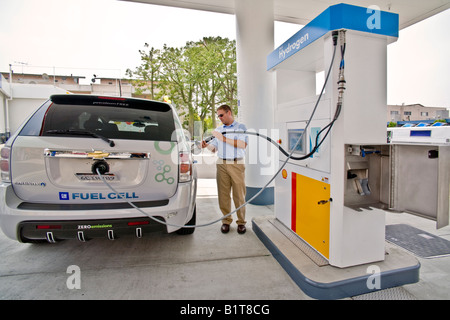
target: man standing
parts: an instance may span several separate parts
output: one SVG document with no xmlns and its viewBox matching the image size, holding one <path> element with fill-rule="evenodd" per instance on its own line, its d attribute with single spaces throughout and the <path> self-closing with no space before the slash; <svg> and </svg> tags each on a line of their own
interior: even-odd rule
<svg viewBox="0 0 450 320">
<path fill-rule="evenodd" d="M 218 190 L 218 194 L 219 206 L 224 216 L 231 212 L 231 198 L 230 193 L 232 192 L 234 204 L 236 208 L 245 203 L 245 195 L 246 191 L 245 180 L 245 167 L 244 160 L 248 139 L 246 135 L 241 133 L 239 134 L 231 133 L 224 135 L 222 133 L 228 131 L 247 131 L 246 126 L 234 120 L 232 109 L 227 105 L 222 105 L 217 110 L 217 115 L 223 124 L 213 132 L 214 138 L 209 144 L 202 140 L 202 148 L 206 147 L 213 152 L 218 152 L 218 159 L 216 165 L 217 170 L 216 175 Z M 237 211 L 238 218 L 236 222 L 238 226 L 237 230 L 240 235 L 246 233 L 245 206 Z M 228 233 L 233 220 L 230 215 L 222 220 L 222 225 L 221 229 L 222 233 Z"/>
</svg>

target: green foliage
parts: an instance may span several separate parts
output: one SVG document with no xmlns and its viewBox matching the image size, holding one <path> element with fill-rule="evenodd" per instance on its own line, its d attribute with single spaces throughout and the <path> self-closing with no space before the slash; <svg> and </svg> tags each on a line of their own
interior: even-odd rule
<svg viewBox="0 0 450 320">
<path fill-rule="evenodd" d="M 128 77 L 133 78 L 132 83 L 136 90 L 136 94 L 141 95 L 146 92 L 149 92 L 151 100 L 155 99 L 156 86 L 158 81 L 161 67 L 161 63 L 160 58 L 161 51 L 152 47 L 148 52 L 143 50 L 139 50 L 141 57 L 142 64 L 136 68 L 134 72 L 130 69 L 125 70 Z M 147 48 L 150 46 L 146 43 L 145 43 L 144 47 Z"/>
<path fill-rule="evenodd" d="M 397 127 L 397 123 L 395 122 L 389 122 L 388 127 Z"/>
<path fill-rule="evenodd" d="M 194 121 L 198 120 L 202 121 L 205 130 L 216 127 L 216 109 L 219 105 L 227 103 L 237 112 L 237 78 L 236 55 L 236 42 L 227 38 L 215 37 L 206 37 L 198 41 L 189 41 L 183 48 L 173 48 L 166 45 L 160 50 L 152 47 L 148 50 L 140 50 L 142 64 L 133 71 L 127 68 L 127 74 L 133 81 L 137 94 L 149 94 L 153 100 L 162 100 L 164 96 L 168 96 L 172 103 L 178 110 L 179 114 L 185 117 L 183 122 L 192 134 Z M 150 46 L 146 42 L 145 49 Z"/>
</svg>

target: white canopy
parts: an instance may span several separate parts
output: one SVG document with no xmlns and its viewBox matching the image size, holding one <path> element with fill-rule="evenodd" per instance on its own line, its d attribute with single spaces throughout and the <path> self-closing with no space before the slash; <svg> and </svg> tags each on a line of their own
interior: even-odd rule
<svg viewBox="0 0 450 320">
<path fill-rule="evenodd" d="M 345 3 L 358 6 L 367 7 L 374 5 L 378 6 L 383 11 L 388 11 L 399 14 L 399 22 L 400 30 L 436 14 L 450 8 L 450 0 L 444 0 L 363 0 L 343 1 L 323 0 L 319 1 L 315 0 L 274 0 L 274 20 L 305 25 L 330 6 L 341 3 Z M 152 4 L 207 11 L 230 14 L 235 14 L 235 1 L 241 0 L 122 0 L 125 1 L 138 2 Z"/>
</svg>

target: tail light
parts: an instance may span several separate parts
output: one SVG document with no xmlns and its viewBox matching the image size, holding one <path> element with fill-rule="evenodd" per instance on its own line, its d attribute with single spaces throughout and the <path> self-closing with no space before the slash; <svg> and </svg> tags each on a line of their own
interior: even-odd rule
<svg viewBox="0 0 450 320">
<path fill-rule="evenodd" d="M 190 153 L 186 152 L 180 152 L 179 155 L 179 181 L 182 182 L 186 182 L 191 180 L 192 172 L 192 161 Z"/>
<path fill-rule="evenodd" d="M 1 158 L 0 162 L 1 176 L 2 181 L 5 182 L 9 183 L 10 181 L 10 147 L 3 147 L 1 150 Z"/>
<path fill-rule="evenodd" d="M 131 221 L 133 222 L 128 222 L 128 226 L 136 226 L 147 225 L 151 222 L 147 221 Z"/>
<path fill-rule="evenodd" d="M 60 225 L 36 225 L 36 229 L 41 230 L 58 229 L 62 229 L 62 226 Z"/>
</svg>

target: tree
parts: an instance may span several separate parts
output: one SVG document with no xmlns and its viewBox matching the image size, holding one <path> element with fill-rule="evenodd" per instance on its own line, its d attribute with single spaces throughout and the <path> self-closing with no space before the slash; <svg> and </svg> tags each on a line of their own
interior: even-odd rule
<svg viewBox="0 0 450 320">
<path fill-rule="evenodd" d="M 211 126 L 216 128 L 216 105 L 226 103 L 232 106 L 237 112 L 237 87 L 236 64 L 236 43 L 226 38 L 216 37 L 205 37 L 201 40 L 196 42 L 188 42 L 185 47 L 187 55 L 191 57 L 191 61 L 194 65 L 195 78 L 197 82 L 196 99 L 197 111 L 205 129 Z M 209 114 L 211 121 L 205 122 L 205 120 Z M 212 125 L 205 125 L 210 122 Z"/>
<path fill-rule="evenodd" d="M 161 95 L 166 95 L 170 96 L 172 103 L 176 105 L 180 111 L 187 111 L 189 122 L 189 126 L 188 131 L 193 134 L 194 116 L 195 111 L 194 106 L 194 101 L 196 82 L 195 66 L 185 47 L 183 48 L 172 48 L 165 45 L 161 55 L 162 71 L 158 85 Z"/>
<path fill-rule="evenodd" d="M 134 78 L 133 83 L 135 90 L 135 94 L 141 95 L 149 91 L 150 95 L 150 99 L 154 100 L 156 92 L 156 85 L 159 79 L 159 75 L 161 66 L 161 62 L 160 57 L 161 53 L 160 50 L 156 49 L 153 47 L 147 52 L 143 50 L 139 50 L 141 57 L 142 65 L 137 67 L 134 72 L 129 69 L 126 70 L 126 74 L 131 78 Z M 147 48 L 149 47 L 148 43 L 145 43 L 144 47 Z"/>
<path fill-rule="evenodd" d="M 220 103 L 227 103 L 233 107 L 235 113 L 237 113 L 237 75 L 236 52 L 236 40 L 231 41 L 227 39 L 220 39 L 221 46 L 221 50 L 219 52 L 221 56 L 221 62 L 220 67 L 215 70 L 220 81 L 221 85 L 221 90 L 220 94 L 222 99 Z"/>
<path fill-rule="evenodd" d="M 215 128 L 215 119 L 216 104 L 223 102 L 222 88 L 223 90 L 222 72 L 224 63 L 222 54 L 224 39 L 219 37 L 215 38 L 208 37 L 196 42 L 192 42 L 188 43 L 189 50 L 198 60 L 196 61 L 197 65 L 196 69 L 197 77 L 197 105 L 199 109 L 198 111 L 200 118 L 203 123 L 207 115 L 210 115 L 212 120 L 212 124 Z"/>
<path fill-rule="evenodd" d="M 194 120 L 199 117 L 205 128 L 211 126 L 215 129 L 216 123 L 215 113 L 217 104 L 227 103 L 237 110 L 236 42 L 226 38 L 216 37 L 206 37 L 196 42 L 190 41 L 182 48 L 174 48 L 164 45 L 163 50 L 157 50 L 152 47 L 148 52 L 140 51 L 142 63 L 133 73 L 129 68 L 126 73 L 131 77 L 137 77 L 136 84 L 140 94 L 146 90 L 150 91 L 152 99 L 161 99 L 166 94 L 181 114 L 187 116 L 189 132 L 193 133 Z"/>
</svg>

